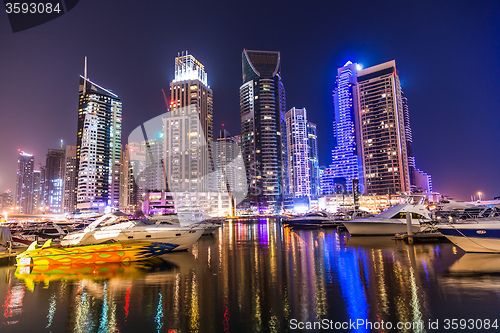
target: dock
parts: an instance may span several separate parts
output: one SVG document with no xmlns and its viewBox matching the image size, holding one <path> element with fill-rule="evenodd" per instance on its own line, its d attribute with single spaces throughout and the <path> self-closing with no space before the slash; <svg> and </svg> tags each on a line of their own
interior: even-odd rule
<svg viewBox="0 0 500 333">
<path fill-rule="evenodd" d="M 18 251 L 14 250 L 10 251 L 5 248 L 1 246 L 0 247 L 0 266 L 5 266 L 14 265 L 16 262 L 15 258 L 17 254 L 18 254 L 23 251 L 16 250 Z"/>
<path fill-rule="evenodd" d="M 447 241 L 445 236 L 443 235 L 439 232 L 427 232 L 423 233 L 415 233 L 411 235 L 413 242 L 417 242 L 421 243 L 426 242 L 436 242 Z M 408 238 L 409 238 L 407 233 L 398 233 L 400 234 L 395 234 L 394 239 L 397 240 L 401 240 L 407 242 L 408 242 Z"/>
</svg>

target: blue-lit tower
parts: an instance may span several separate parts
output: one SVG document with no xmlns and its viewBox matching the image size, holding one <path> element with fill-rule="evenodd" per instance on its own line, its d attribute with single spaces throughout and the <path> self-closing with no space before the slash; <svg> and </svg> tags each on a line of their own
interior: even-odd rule
<svg viewBox="0 0 500 333">
<path fill-rule="evenodd" d="M 335 116 L 334 131 L 337 143 L 335 148 L 332 152 L 331 177 L 330 182 L 332 182 L 336 192 L 352 192 L 352 179 L 359 179 L 359 189 L 362 194 L 364 190 L 362 163 L 359 133 L 357 93 L 357 75 L 358 65 L 349 61 L 342 67 L 338 69 L 338 74 L 335 89 L 333 93 Z"/>
</svg>

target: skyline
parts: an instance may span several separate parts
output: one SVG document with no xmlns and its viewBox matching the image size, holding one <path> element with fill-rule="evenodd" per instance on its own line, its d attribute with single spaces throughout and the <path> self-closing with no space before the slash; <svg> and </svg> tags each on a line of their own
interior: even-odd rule
<svg viewBox="0 0 500 333">
<path fill-rule="evenodd" d="M 500 115 L 494 108 L 499 105 L 500 67 L 497 61 L 500 45 L 498 16 L 500 5 L 493 2 L 469 7 L 462 4 L 433 3 L 435 11 L 426 12 L 425 6 L 395 4 L 391 9 L 401 14 L 410 9 L 421 14 L 404 17 L 396 15 L 394 26 L 402 26 L 398 34 L 386 34 L 387 23 L 374 23 L 388 18 L 387 7 L 366 3 L 366 11 L 359 9 L 357 21 L 367 20 L 365 26 L 348 25 L 342 37 L 335 29 L 346 23 L 339 13 L 343 12 L 340 4 L 337 15 L 324 13 L 320 8 L 305 8 L 303 27 L 315 22 L 307 31 L 295 26 L 284 27 L 283 23 L 301 15 L 295 3 L 282 8 L 272 2 L 269 13 L 250 11 L 244 17 L 255 15 L 259 19 L 273 18 L 273 13 L 283 13 L 272 22 L 281 29 L 264 37 L 257 32 L 234 36 L 240 23 L 232 15 L 225 23 L 216 20 L 232 9 L 243 14 L 249 5 L 230 4 L 221 9 L 201 3 L 200 8 L 208 7 L 206 34 L 226 41 L 212 47 L 215 38 L 203 38 L 194 34 L 196 29 L 190 27 L 172 42 L 164 32 L 188 16 L 170 17 L 173 23 L 159 23 L 160 15 L 152 11 L 143 26 L 126 24 L 126 17 L 141 21 L 142 7 L 136 15 L 130 3 L 111 2 L 104 4 L 82 3 L 66 15 L 44 25 L 13 35 L 5 19 L 0 24 L 0 39 L 5 46 L 0 67 L 1 130 L 4 138 L 0 144 L 0 191 L 14 188 L 18 148 L 35 155 L 35 168 L 44 160 L 48 149 L 57 148 L 61 138 L 69 145 L 74 145 L 77 116 L 78 76 L 83 73 L 83 57 L 89 56 L 89 79 L 114 91 L 123 101 L 123 138 L 127 138 L 133 128 L 165 111 L 161 89 L 167 89 L 174 76 L 174 59 L 178 51 L 187 50 L 205 65 L 214 97 L 214 131 L 219 131 L 223 123 L 231 134 L 239 134 L 239 88 L 241 84 L 241 52 L 245 49 L 275 50 L 281 53 L 282 77 L 287 97 L 286 111 L 294 107 L 308 109 L 308 120 L 318 124 L 319 166 L 328 166 L 331 162 L 331 151 L 335 146 L 333 135 L 333 103 L 332 94 L 338 69 L 349 60 L 367 67 L 395 59 L 408 102 L 413 139 L 413 151 L 418 167 L 432 175 L 435 191 L 465 200 L 480 191 L 485 199 L 500 195 L 498 131 L 500 127 Z M 111 16 L 113 3 L 124 22 L 116 21 L 116 26 L 106 26 L 104 18 Z M 92 41 L 93 31 L 106 31 L 112 40 Z M 84 29 L 85 15 L 96 15 L 96 25 Z M 332 34 L 331 39 L 321 33 L 326 24 Z M 320 17 L 340 20 L 329 25 Z M 45 121 L 35 117 L 42 111 L 48 116 Z M 448 16 L 438 15 L 437 9 L 447 9 Z M 304 45 L 297 42 L 297 35 L 304 38 Z M 201 14 L 195 11 L 193 21 Z"/>
</svg>

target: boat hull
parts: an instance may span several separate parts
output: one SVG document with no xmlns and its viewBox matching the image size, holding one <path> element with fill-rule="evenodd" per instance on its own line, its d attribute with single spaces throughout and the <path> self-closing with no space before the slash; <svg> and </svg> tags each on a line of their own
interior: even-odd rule
<svg viewBox="0 0 500 333">
<path fill-rule="evenodd" d="M 177 246 L 174 251 L 186 250 L 194 244 L 202 235 L 204 230 L 200 228 L 192 228 L 184 230 L 161 230 L 161 228 L 155 227 L 150 228 L 143 228 L 119 230 L 108 228 L 101 230 L 86 234 L 84 231 L 76 233 L 73 233 L 65 237 L 61 242 L 62 245 L 84 245 L 97 244 L 112 240 L 120 242 L 123 241 L 137 241 L 160 242 L 164 243 L 177 244 Z"/>
<path fill-rule="evenodd" d="M 500 253 L 500 225 L 495 229 L 487 228 L 483 228 L 479 225 L 464 228 L 462 227 L 445 227 L 439 228 L 439 231 L 449 240 L 454 244 L 467 252 L 482 253 Z"/>
<path fill-rule="evenodd" d="M 47 266 L 52 265 L 99 264 L 117 262 L 139 261 L 155 257 L 172 251 L 178 245 L 174 244 L 145 242 L 124 242 L 122 243 L 117 243 L 90 245 L 71 247 L 50 247 L 28 250 L 18 255 L 16 259 L 18 266 L 29 266 L 40 265 Z"/>
<path fill-rule="evenodd" d="M 346 228 L 351 235 L 395 235 L 396 233 L 400 233 L 407 232 L 407 223 L 387 222 L 367 221 L 363 221 L 348 221 L 343 223 Z M 420 224 L 412 224 L 412 232 L 418 232 L 420 229 Z"/>
</svg>

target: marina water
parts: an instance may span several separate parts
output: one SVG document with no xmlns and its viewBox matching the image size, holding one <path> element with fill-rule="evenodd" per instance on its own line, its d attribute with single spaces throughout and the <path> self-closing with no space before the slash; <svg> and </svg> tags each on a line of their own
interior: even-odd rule
<svg viewBox="0 0 500 333">
<path fill-rule="evenodd" d="M 497 318 L 500 299 L 500 255 L 468 254 L 448 243 L 417 244 L 410 245 L 384 237 L 349 237 L 348 233 L 330 229 L 310 229 L 300 230 L 284 228 L 277 219 L 256 219 L 227 221 L 214 235 L 202 237 L 188 252 L 166 254 L 162 258 L 166 261 L 125 264 L 91 265 L 60 274 L 56 271 L 22 271 L 13 266 L 0 267 L 1 332 L 261 332 L 316 331 L 337 326 L 339 332 L 391 331 L 381 327 L 381 323 L 393 325 L 392 331 L 413 332 L 443 331 L 447 320 L 462 319 L 475 321 L 467 331 L 483 331 L 476 326 L 488 319 L 492 325 Z M 365 325 L 346 327 L 344 323 L 361 322 Z M 396 323 L 406 323 L 406 328 L 395 330 Z"/>
</svg>

